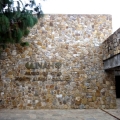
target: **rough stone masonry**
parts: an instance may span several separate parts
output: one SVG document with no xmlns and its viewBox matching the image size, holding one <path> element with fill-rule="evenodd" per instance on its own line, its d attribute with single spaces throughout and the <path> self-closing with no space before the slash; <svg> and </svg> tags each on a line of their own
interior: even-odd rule
<svg viewBox="0 0 120 120">
<path fill-rule="evenodd" d="M 78 109 L 101 108 L 116 108 L 116 98 L 115 91 L 114 74 L 111 72 L 106 73 L 103 68 L 103 60 L 102 43 L 107 37 L 111 35 L 112 30 L 111 25 L 112 22 L 111 15 L 102 15 L 96 14 L 98 15 L 45 15 L 45 17 L 40 19 L 38 23 L 31 29 L 29 36 L 23 39 L 30 42 L 30 46 L 24 48 L 18 45 L 11 45 L 1 54 L 0 65 L 0 108 L 7 108 L 30 109 L 43 109 L 41 108 L 54 109 L 56 108 L 61 109 Z"/>
</svg>

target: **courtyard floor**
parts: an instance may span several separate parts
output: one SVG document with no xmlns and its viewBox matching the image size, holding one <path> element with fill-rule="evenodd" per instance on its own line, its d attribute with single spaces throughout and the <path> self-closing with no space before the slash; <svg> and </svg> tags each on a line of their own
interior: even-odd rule
<svg viewBox="0 0 120 120">
<path fill-rule="evenodd" d="M 120 99 L 117 99 L 117 109 L 110 109 L 103 111 L 99 109 L 77 109 L 65 110 L 61 110 L 57 109 L 53 110 L 44 109 L 43 111 L 43 109 L 39 110 L 25 110 L 9 109 L 1 109 L 0 112 L 0 120 L 116 120 L 120 120 L 120 105 Z M 110 115 L 111 114 L 115 116 L 118 117 L 116 118 Z M 105 111 L 109 112 L 107 113 Z M 109 113 L 110 113 L 109 115 L 108 113 Z M 116 119 L 118 118 L 119 118 L 119 119 Z"/>
</svg>

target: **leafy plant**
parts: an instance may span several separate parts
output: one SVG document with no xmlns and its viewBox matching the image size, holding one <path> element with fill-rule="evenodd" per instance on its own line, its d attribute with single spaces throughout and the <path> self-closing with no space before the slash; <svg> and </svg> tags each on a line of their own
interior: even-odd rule
<svg viewBox="0 0 120 120">
<path fill-rule="evenodd" d="M 29 33 L 29 28 L 31 28 L 37 23 L 38 19 L 38 18 L 43 17 L 43 12 L 42 12 L 40 4 L 38 5 L 37 6 L 34 0 L 30 0 L 30 3 L 28 3 L 24 5 L 21 0 L 15 1 L 13 0 L 0 0 L 0 48 L 4 49 L 6 48 L 8 44 L 16 44 L 16 43 L 21 45 L 22 46 L 27 46 L 30 44 L 27 42 L 23 42 L 22 39 L 23 35 L 25 38 Z M 36 11 L 36 17 L 32 14 L 34 10 L 35 13 Z M 14 6 L 15 2 L 16 2 L 16 6 Z M 32 9 L 27 9 L 28 7 Z"/>
</svg>

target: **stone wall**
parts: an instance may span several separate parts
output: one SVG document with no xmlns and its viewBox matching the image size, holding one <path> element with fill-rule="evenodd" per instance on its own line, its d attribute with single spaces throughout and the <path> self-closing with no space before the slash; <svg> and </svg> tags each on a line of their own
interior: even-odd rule
<svg viewBox="0 0 120 120">
<path fill-rule="evenodd" d="M 45 17 L 39 21 L 37 25 L 32 28 L 30 33 L 28 37 L 23 39 L 25 41 L 29 41 L 31 46 L 23 48 L 18 45 L 7 48 L 1 55 L 7 58 L 4 60 L 0 60 L 0 108 L 13 108 L 26 109 L 57 108 L 61 109 L 78 108 L 82 109 L 85 108 L 116 108 L 116 97 L 115 92 L 114 77 L 113 73 L 108 73 L 104 72 L 103 67 L 103 61 L 102 43 L 111 33 L 111 24 L 112 20 L 110 15 L 45 15 Z"/>
<path fill-rule="evenodd" d="M 116 55 L 120 53 L 120 29 L 119 29 L 116 31 L 106 39 L 103 43 L 103 60 L 106 60 L 110 58 L 115 56 Z"/>
</svg>

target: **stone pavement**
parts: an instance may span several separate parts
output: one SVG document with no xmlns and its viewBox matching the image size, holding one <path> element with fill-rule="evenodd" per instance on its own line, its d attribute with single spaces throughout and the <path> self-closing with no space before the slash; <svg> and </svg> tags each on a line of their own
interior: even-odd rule
<svg viewBox="0 0 120 120">
<path fill-rule="evenodd" d="M 115 116 L 117 116 L 120 120 L 120 99 L 117 99 L 117 109 L 107 109 L 106 111 L 110 113 Z"/>
<path fill-rule="evenodd" d="M 52 110 L 54 109 L 47 110 L 49 109 L 33 110 L 26 110 L 10 109 L 4 109 L 0 110 L 0 120 L 119 120 L 111 116 L 107 113 L 99 109 L 73 109 L 67 110 L 69 109 L 64 110 L 56 109 Z M 120 104 L 118 104 L 118 108 L 117 109 L 109 110 L 105 110 L 109 112 L 110 112 L 110 113 L 115 115 L 120 118 L 120 106 L 119 106 Z M 120 99 L 118 100 L 116 101 L 120 103 Z"/>
<path fill-rule="evenodd" d="M 77 110 L 57 110 L 59 109 L 55 110 L 42 110 L 44 109 L 40 110 L 17 110 L 13 109 L 15 110 L 1 110 L 0 113 L 0 120 L 118 120 L 108 114 L 98 109 L 81 110 L 75 109 Z"/>
</svg>

